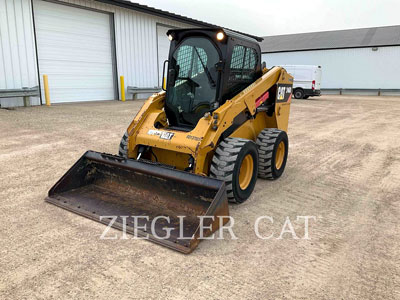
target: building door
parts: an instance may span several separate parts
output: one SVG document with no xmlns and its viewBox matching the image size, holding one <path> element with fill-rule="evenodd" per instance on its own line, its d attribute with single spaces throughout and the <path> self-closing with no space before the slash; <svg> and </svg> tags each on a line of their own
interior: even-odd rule
<svg viewBox="0 0 400 300">
<path fill-rule="evenodd" d="M 51 103 L 88 101 L 116 99 L 114 68 L 114 60 L 111 27 L 111 14 L 40 0 L 34 0 L 34 13 L 40 77 L 43 96 L 43 74 L 48 75 Z"/>
</svg>

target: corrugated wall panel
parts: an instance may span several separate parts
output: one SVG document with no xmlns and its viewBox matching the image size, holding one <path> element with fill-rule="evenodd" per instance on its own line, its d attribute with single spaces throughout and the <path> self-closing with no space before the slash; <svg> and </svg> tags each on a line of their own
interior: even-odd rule
<svg viewBox="0 0 400 300">
<path fill-rule="evenodd" d="M 268 67 L 276 65 L 320 65 L 322 68 L 322 89 L 350 88 L 357 89 L 400 89 L 400 82 L 398 74 L 400 67 L 400 46 L 392 47 L 379 47 L 377 51 L 372 51 L 372 48 L 337 49 L 333 50 L 302 51 L 263 54 L 263 61 L 266 61 Z"/>
<path fill-rule="evenodd" d="M 125 75 L 125 86 L 151 87 L 158 86 L 157 47 L 157 23 L 177 27 L 192 27 L 187 24 L 160 17 L 150 15 L 90 0 L 60 0 L 63 2 L 113 13 L 114 17 L 116 58 L 117 58 L 117 68 L 118 82 L 120 75 Z M 8 89 L 38 86 L 37 69 L 32 15 L 31 0 L 0 0 L 0 89 Z"/>
<path fill-rule="evenodd" d="M 31 4 L 30 0 L 1 0 L 0 3 L 0 89 L 18 89 L 24 87 L 33 87 L 38 85 L 37 80 L 36 58 L 33 31 Z"/>
</svg>

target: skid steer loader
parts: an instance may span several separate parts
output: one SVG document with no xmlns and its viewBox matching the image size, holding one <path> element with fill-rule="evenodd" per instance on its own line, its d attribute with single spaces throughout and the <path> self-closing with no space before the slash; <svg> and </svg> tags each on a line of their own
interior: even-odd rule
<svg viewBox="0 0 400 300">
<path fill-rule="evenodd" d="M 287 132 L 293 79 L 282 67 L 262 68 L 260 48 L 257 42 L 262 39 L 219 28 L 207 29 L 171 29 L 166 33 L 171 41 L 168 61 L 163 64 L 166 83 L 165 90 L 151 96 L 144 104 L 122 137 L 118 155 L 87 151 L 78 161 L 49 191 L 47 201 L 58 206 L 106 224 L 113 220 L 112 226 L 188 254 L 197 246 L 202 237 L 209 236 L 229 221 L 228 201 L 242 204 L 251 195 L 258 177 L 266 179 L 278 179 L 284 171 L 288 153 L 288 141 Z"/>
</svg>

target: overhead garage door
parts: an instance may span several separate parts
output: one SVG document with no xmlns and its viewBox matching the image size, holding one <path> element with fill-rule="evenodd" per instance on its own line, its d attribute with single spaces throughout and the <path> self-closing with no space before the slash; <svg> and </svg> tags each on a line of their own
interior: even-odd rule
<svg viewBox="0 0 400 300">
<path fill-rule="evenodd" d="M 110 14 L 38 0 L 34 0 L 35 25 L 37 41 L 39 68 L 41 81 L 44 73 L 48 75 L 51 103 L 83 101 L 108 100 L 116 99 L 113 70 L 113 57 L 110 20 Z M 43 96 L 43 84 L 41 84 Z"/>
<path fill-rule="evenodd" d="M 158 54 L 158 58 L 159 78 L 159 86 L 161 86 L 162 84 L 163 73 L 162 75 L 164 61 L 168 59 L 169 50 L 170 42 L 166 34 L 169 29 L 171 29 L 171 28 L 159 25 L 157 27 Z"/>
</svg>

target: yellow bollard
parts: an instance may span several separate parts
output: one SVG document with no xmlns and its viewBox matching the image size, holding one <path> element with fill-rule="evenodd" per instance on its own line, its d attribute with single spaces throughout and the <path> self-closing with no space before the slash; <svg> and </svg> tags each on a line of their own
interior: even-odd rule
<svg viewBox="0 0 400 300">
<path fill-rule="evenodd" d="M 124 76 L 120 76 L 120 84 L 121 96 L 121 100 L 124 101 L 125 101 L 125 93 L 124 80 Z"/>
<path fill-rule="evenodd" d="M 51 105 L 50 100 L 49 88 L 48 81 L 48 77 L 47 75 L 43 75 L 43 79 L 44 87 L 45 98 L 46 106 L 50 106 Z"/>
</svg>

